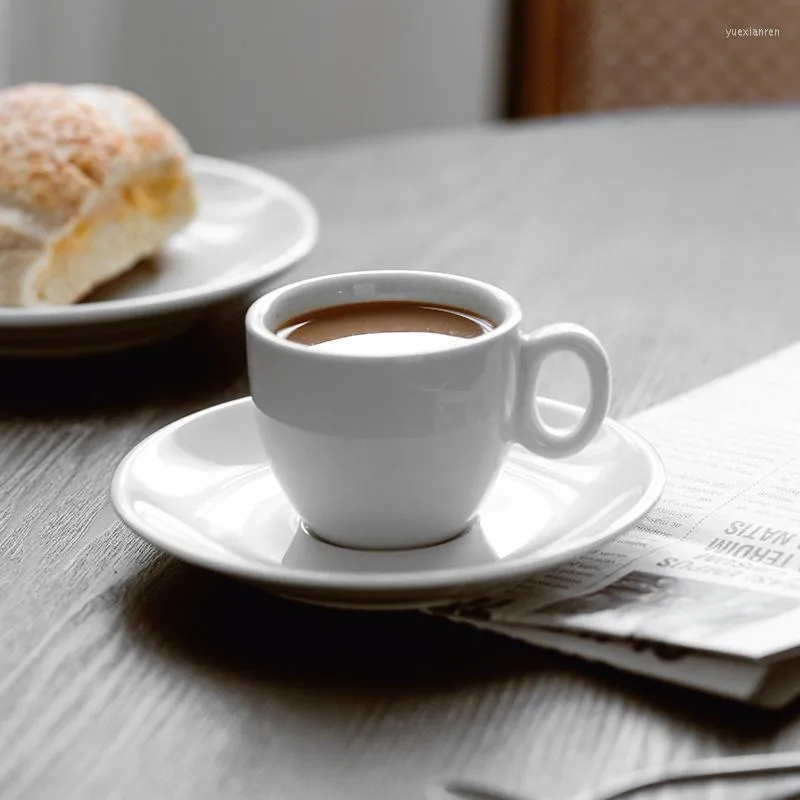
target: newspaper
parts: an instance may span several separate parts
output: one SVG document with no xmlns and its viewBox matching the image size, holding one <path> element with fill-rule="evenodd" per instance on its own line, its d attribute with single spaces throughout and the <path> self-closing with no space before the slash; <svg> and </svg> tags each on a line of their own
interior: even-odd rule
<svg viewBox="0 0 800 800">
<path fill-rule="evenodd" d="M 657 447 L 667 469 L 667 486 L 660 502 L 640 523 L 599 549 L 501 593 L 443 610 L 448 617 L 541 646 L 675 683 L 769 707 L 783 706 L 800 692 L 800 344 L 625 421 Z"/>
</svg>

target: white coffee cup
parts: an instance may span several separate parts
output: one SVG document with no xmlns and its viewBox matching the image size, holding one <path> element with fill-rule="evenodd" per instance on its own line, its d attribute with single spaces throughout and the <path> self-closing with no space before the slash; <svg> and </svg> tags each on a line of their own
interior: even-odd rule
<svg viewBox="0 0 800 800">
<path fill-rule="evenodd" d="M 610 393 L 610 367 L 602 346 L 590 332 L 576 325 L 558 324 L 523 334 L 521 308 L 509 294 L 488 284 L 461 276 L 401 270 L 339 274 L 302 281 L 276 290 L 256 300 L 245 316 L 249 376 L 261 438 L 278 482 L 309 529 L 320 538 L 341 546 L 374 549 L 412 548 L 439 543 L 464 531 L 475 518 L 481 503 L 498 474 L 510 445 L 515 441 L 542 457 L 563 457 L 579 451 L 595 436 L 607 412 Z M 341 354 L 286 340 L 275 333 L 289 320 L 308 312 L 344 304 L 389 300 L 412 301 L 463 308 L 497 325 L 484 335 L 461 340 L 447 349 L 403 355 Z M 590 379 L 590 400 L 581 421 L 570 431 L 553 431 L 541 420 L 534 393 L 541 364 L 550 353 L 573 352 L 584 362 Z"/>
</svg>

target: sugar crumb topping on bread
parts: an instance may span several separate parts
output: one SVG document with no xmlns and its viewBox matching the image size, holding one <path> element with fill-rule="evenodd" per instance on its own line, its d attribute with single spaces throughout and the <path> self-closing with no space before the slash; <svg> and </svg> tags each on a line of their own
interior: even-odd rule
<svg viewBox="0 0 800 800">
<path fill-rule="evenodd" d="M 0 205 L 16 206 L 42 218 L 40 222 L 49 228 L 68 222 L 103 189 L 138 171 L 170 161 L 180 164 L 185 158 L 187 147 L 177 131 L 146 101 L 122 89 L 96 85 L 66 86 L 51 84 L 29 84 L 0 91 Z"/>
</svg>

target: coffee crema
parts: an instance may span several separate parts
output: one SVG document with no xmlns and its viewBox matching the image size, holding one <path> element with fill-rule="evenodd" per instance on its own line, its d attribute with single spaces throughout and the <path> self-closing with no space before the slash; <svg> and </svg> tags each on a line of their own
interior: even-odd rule
<svg viewBox="0 0 800 800">
<path fill-rule="evenodd" d="M 458 345 L 462 339 L 476 338 L 489 332 L 495 327 L 494 323 L 465 309 L 443 305 L 410 301 L 373 301 L 326 307 L 299 315 L 285 322 L 277 331 L 277 335 L 287 340 L 327 352 L 359 355 L 391 355 L 410 354 L 447 349 Z"/>
</svg>

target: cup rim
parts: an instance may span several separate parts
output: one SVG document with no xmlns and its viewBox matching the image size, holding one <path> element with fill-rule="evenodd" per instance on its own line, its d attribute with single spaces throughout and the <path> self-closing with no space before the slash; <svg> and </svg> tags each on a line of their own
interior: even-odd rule
<svg viewBox="0 0 800 800">
<path fill-rule="evenodd" d="M 423 354 L 426 359 L 439 358 L 480 347 L 506 334 L 520 324 L 522 316 L 521 308 L 515 299 L 505 290 L 484 281 L 452 273 L 391 268 L 385 269 L 343 272 L 309 278 L 273 290 L 255 300 L 247 310 L 245 320 L 246 331 L 249 336 L 264 342 L 284 348 L 297 356 L 350 363 L 383 360 L 400 361 L 406 359 L 418 360 Z M 280 337 L 263 322 L 269 308 L 288 295 L 307 290 L 315 285 L 340 283 L 355 279 L 363 280 L 398 277 L 416 276 L 425 279 L 433 278 L 452 281 L 492 295 L 503 307 L 506 313 L 503 321 L 481 336 L 464 339 L 457 344 L 446 349 L 420 353 L 397 354 L 363 353 L 342 353 L 323 351 Z"/>
</svg>

